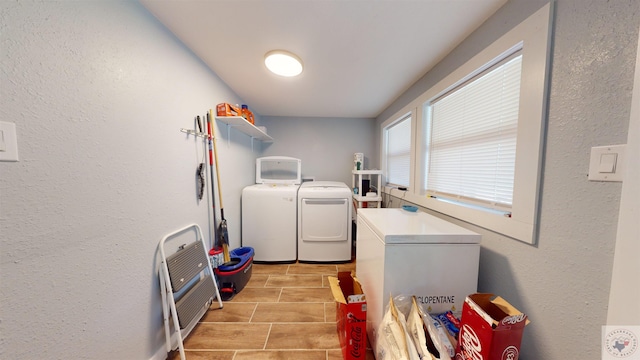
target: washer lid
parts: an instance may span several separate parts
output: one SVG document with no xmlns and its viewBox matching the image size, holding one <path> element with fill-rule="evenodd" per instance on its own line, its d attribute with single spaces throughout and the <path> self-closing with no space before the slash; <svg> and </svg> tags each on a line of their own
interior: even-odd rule
<svg viewBox="0 0 640 360">
<path fill-rule="evenodd" d="M 301 184 L 301 160 L 296 158 L 281 156 L 272 156 L 268 157 L 256 158 L 256 183 L 285 184 Z"/>
<path fill-rule="evenodd" d="M 358 217 L 362 219 L 386 244 L 453 244 L 468 243 L 472 244 L 480 242 L 481 235 L 460 226 L 421 211 L 415 212 L 410 212 L 402 209 L 394 208 L 363 208 L 357 210 Z"/>
</svg>

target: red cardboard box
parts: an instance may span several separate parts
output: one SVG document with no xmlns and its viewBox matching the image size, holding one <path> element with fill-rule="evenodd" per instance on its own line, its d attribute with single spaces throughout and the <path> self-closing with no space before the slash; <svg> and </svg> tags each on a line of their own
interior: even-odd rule
<svg viewBox="0 0 640 360">
<path fill-rule="evenodd" d="M 505 300 L 492 294 L 477 293 L 467 296 L 463 305 L 461 320 L 461 325 L 456 352 L 456 360 L 518 360 L 521 342 L 524 328 L 529 322 L 526 315 L 519 311 Z"/>
<path fill-rule="evenodd" d="M 333 295 L 336 302 L 336 320 L 338 333 L 344 360 L 366 359 L 366 346 L 367 342 L 366 333 L 366 300 L 360 284 L 354 274 L 347 272 L 338 272 L 338 278 L 332 277 L 328 278 Z"/>
</svg>

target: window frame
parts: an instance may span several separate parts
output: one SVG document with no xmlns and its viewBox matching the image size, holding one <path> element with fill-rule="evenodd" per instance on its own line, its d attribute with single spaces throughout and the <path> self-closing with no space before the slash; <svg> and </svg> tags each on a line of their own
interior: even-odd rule
<svg viewBox="0 0 640 360">
<path fill-rule="evenodd" d="M 385 184 L 388 186 L 402 187 L 406 186 L 402 184 L 388 183 L 388 175 L 389 173 L 387 153 L 388 145 L 388 131 L 392 128 L 408 118 L 410 130 L 410 143 L 409 154 L 410 158 L 409 165 L 409 184 L 405 185 L 409 188 L 412 186 L 414 177 L 413 171 L 415 159 L 415 152 L 414 154 L 416 113 L 415 108 L 414 110 L 401 112 L 393 116 L 383 123 L 381 128 L 382 136 L 382 160 L 383 164 L 382 168 L 385 179 Z"/>
<path fill-rule="evenodd" d="M 414 109 L 415 113 L 412 130 L 412 185 L 407 193 L 389 187 L 385 189 L 390 195 L 399 197 L 429 209 L 499 233 L 526 243 L 535 244 L 538 230 L 538 209 L 542 171 L 542 163 L 548 101 L 552 15 L 551 6 L 547 4 L 509 31 L 489 46 L 479 52 L 464 64 L 449 74 L 402 109 L 398 114 Z M 522 72 L 518 122 L 513 204 L 510 216 L 461 205 L 428 197 L 422 186 L 427 169 L 425 167 L 426 141 L 421 137 L 425 132 L 425 103 L 461 84 L 461 82 L 491 65 L 493 60 L 513 51 L 522 42 Z"/>
<path fill-rule="evenodd" d="M 522 42 L 513 47 L 507 52 L 494 59 L 488 64 L 484 65 L 456 83 L 456 85 L 437 95 L 423 104 L 424 124 L 425 133 L 421 134 L 425 143 L 425 152 L 421 158 L 425 161 L 425 166 L 426 170 L 421 183 L 422 189 L 427 196 L 434 196 L 453 203 L 457 203 L 463 206 L 477 207 L 486 211 L 493 211 L 499 214 L 506 215 L 510 215 L 512 206 L 507 203 L 492 203 L 486 199 L 482 199 L 449 193 L 440 194 L 436 191 L 430 190 L 424 186 L 429 183 L 429 178 L 426 172 L 430 170 L 432 156 L 430 149 L 433 139 L 434 113 L 434 106 L 440 101 L 469 85 L 473 85 L 473 82 L 494 71 L 498 70 L 502 66 L 517 58 L 522 59 Z M 519 103 L 521 89 L 520 84 L 518 84 L 518 101 Z M 520 69 L 519 79 L 522 79 L 522 69 Z M 521 116 L 518 115 L 517 122 Z M 517 134 L 514 135 L 517 141 Z M 514 147 L 513 152 L 517 151 Z M 439 122 L 444 120 L 435 120 Z"/>
</svg>

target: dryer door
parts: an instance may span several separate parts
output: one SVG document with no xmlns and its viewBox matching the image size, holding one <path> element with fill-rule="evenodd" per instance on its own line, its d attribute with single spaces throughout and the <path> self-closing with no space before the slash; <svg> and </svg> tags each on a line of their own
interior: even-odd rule
<svg viewBox="0 0 640 360">
<path fill-rule="evenodd" d="M 349 200 L 344 198 L 338 199 L 302 199 L 300 208 L 301 214 L 300 233 L 303 241 L 348 241 L 349 212 Z"/>
</svg>

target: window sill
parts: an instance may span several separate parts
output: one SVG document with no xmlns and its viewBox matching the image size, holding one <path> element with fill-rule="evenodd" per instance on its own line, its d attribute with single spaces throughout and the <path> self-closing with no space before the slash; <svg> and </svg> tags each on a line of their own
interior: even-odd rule
<svg viewBox="0 0 640 360">
<path fill-rule="evenodd" d="M 409 191 L 403 191 L 394 187 L 384 186 L 384 193 L 399 199 L 422 207 L 463 221 L 475 226 L 478 226 L 529 244 L 535 243 L 536 229 L 534 224 L 529 224 L 518 219 L 516 212 L 510 217 L 479 209 L 469 208 L 455 204 L 439 200 L 435 198 L 429 198 L 424 195 L 417 195 Z"/>
</svg>

